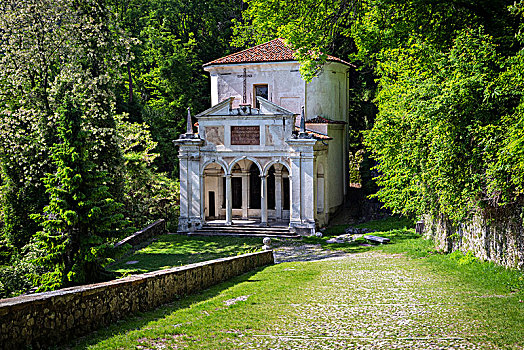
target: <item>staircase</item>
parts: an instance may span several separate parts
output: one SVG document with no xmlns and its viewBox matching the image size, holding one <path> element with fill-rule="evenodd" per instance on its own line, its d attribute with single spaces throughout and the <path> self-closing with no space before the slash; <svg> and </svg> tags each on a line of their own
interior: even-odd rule
<svg viewBox="0 0 524 350">
<path fill-rule="evenodd" d="M 261 226 L 257 223 L 249 222 L 243 223 L 235 220 L 232 225 L 225 225 L 225 223 L 206 223 L 199 229 L 188 234 L 190 235 L 211 236 L 227 236 L 250 237 L 254 237 L 289 238 L 299 238 L 302 237 L 294 233 L 290 232 L 288 226 L 280 225 L 276 224 L 265 227 Z"/>
</svg>

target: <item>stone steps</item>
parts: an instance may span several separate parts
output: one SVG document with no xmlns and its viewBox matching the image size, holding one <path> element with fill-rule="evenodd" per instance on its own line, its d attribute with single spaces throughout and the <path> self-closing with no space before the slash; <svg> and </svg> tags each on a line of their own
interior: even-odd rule
<svg viewBox="0 0 524 350">
<path fill-rule="evenodd" d="M 231 225 L 232 226 L 222 225 L 207 224 L 202 226 L 199 230 L 189 233 L 189 235 L 214 236 L 227 236 L 250 237 L 262 237 L 285 238 L 300 238 L 300 236 L 290 232 L 287 226 L 274 226 L 262 227 L 254 225 L 237 225 L 239 226 Z"/>
</svg>

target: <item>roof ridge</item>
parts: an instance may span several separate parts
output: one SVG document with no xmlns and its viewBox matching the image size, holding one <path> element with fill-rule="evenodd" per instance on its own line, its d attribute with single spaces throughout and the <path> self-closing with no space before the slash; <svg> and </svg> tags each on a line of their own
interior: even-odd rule
<svg viewBox="0 0 524 350">
<path fill-rule="evenodd" d="M 203 66 L 230 64 L 247 63 L 271 62 L 294 61 L 299 61 L 296 57 L 296 50 L 293 50 L 286 42 L 284 38 L 279 37 L 261 44 L 227 55 L 204 64 Z M 341 63 L 346 65 L 355 67 L 354 65 L 336 57 L 327 54 L 327 60 Z"/>
<path fill-rule="evenodd" d="M 314 116 L 314 117 L 307 120 L 306 119 L 306 123 L 317 124 L 321 123 L 330 124 L 347 124 L 345 121 L 335 120 L 331 118 L 326 117 L 319 115 Z"/>
</svg>

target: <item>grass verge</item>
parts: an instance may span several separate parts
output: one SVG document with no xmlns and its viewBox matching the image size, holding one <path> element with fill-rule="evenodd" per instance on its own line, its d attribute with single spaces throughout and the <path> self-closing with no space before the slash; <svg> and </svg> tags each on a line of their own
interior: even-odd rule
<svg viewBox="0 0 524 350">
<path fill-rule="evenodd" d="M 430 252 L 420 259 L 427 246 L 426 241 L 419 239 L 406 239 L 394 244 L 370 248 L 392 254 L 356 254 L 344 259 L 284 263 L 257 270 L 206 290 L 199 294 L 186 297 L 151 312 L 140 314 L 127 320 L 114 324 L 71 345 L 75 349 L 296 349 L 337 349 L 358 348 L 387 349 L 398 348 L 449 349 L 518 349 L 523 347 L 524 304 L 520 303 L 514 292 L 502 292 L 494 283 L 479 284 L 457 272 L 456 267 L 474 264 L 460 264 L 452 257 Z M 447 259 L 450 265 L 435 263 L 432 259 Z M 396 253 L 406 251 L 411 259 Z"/>
<path fill-rule="evenodd" d="M 153 241 L 125 255 L 116 262 L 109 266 L 108 270 L 120 273 L 124 275 L 143 273 L 220 258 L 258 251 L 262 248 L 262 238 L 251 238 L 218 236 L 208 237 L 177 235 L 172 234 L 155 237 Z"/>
<path fill-rule="evenodd" d="M 435 249 L 433 241 L 425 239 L 415 233 L 413 221 L 407 218 L 394 216 L 385 219 L 372 221 L 353 226 L 357 228 L 365 228 L 375 230 L 372 234 L 391 239 L 391 244 L 371 246 L 364 238 L 360 238 L 350 243 L 339 244 L 326 242 L 330 237 L 343 234 L 348 225 L 340 225 L 328 228 L 323 237 L 309 237 L 304 240 L 309 242 L 320 244 L 327 249 L 336 250 L 341 250 L 352 253 L 376 250 L 392 254 L 403 254 L 410 258 L 423 259 L 426 265 L 438 273 L 459 276 L 462 282 L 490 288 L 495 291 L 502 293 L 515 293 L 524 301 L 524 272 L 508 268 L 476 258 L 471 252 L 465 254 L 459 251 L 447 255 Z"/>
</svg>

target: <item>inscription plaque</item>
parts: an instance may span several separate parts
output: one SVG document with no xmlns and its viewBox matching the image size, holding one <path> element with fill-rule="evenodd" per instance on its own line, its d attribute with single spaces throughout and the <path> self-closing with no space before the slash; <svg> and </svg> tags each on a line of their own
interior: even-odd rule
<svg viewBox="0 0 524 350">
<path fill-rule="evenodd" d="M 231 126 L 231 145 L 260 145 L 260 126 Z"/>
</svg>

